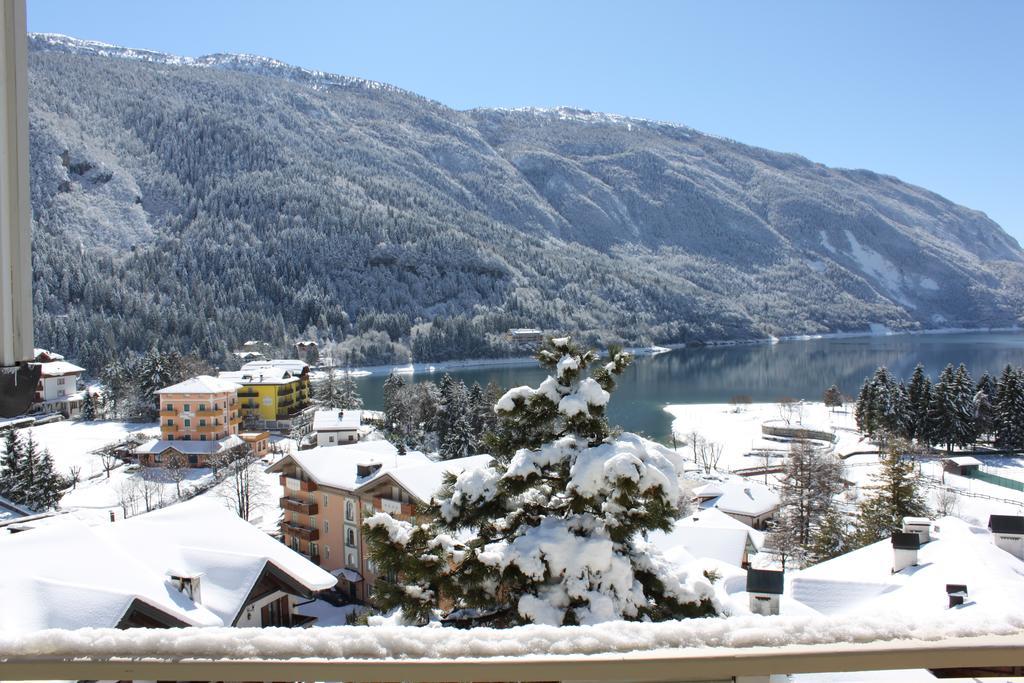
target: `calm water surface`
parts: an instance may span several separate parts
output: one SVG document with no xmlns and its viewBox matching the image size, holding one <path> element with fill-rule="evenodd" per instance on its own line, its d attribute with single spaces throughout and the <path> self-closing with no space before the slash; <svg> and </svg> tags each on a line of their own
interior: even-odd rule
<svg viewBox="0 0 1024 683">
<path fill-rule="evenodd" d="M 933 379 L 947 363 L 966 363 L 975 380 L 984 370 L 996 375 L 1007 363 L 1024 366 L 1024 332 L 995 332 L 865 337 L 781 342 L 777 344 L 707 348 L 681 349 L 651 357 L 638 357 L 620 378 L 609 408 L 610 421 L 627 429 L 667 443 L 670 438 L 671 417 L 661 409 L 667 404 L 727 402 L 732 396 L 746 394 L 756 402 L 771 402 L 783 397 L 820 400 L 824 389 L 835 383 L 847 394 L 856 395 L 864 378 L 884 364 L 898 377 L 909 377 L 918 361 L 922 363 Z M 501 386 L 537 385 L 547 374 L 537 366 L 471 367 L 448 372 L 467 383 L 496 381 Z M 381 409 L 384 375 L 356 379 L 367 408 Z M 412 381 L 438 381 L 443 373 L 412 375 Z"/>
</svg>

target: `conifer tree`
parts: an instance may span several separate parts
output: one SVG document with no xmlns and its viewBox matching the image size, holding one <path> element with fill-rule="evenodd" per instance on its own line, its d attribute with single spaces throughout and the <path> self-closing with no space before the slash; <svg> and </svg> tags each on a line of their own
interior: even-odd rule
<svg viewBox="0 0 1024 683">
<path fill-rule="evenodd" d="M 975 393 L 973 398 L 975 422 L 975 430 L 979 439 L 993 434 L 995 423 L 995 403 L 994 399 L 995 385 L 989 374 L 985 372 L 981 377 L 975 387 Z"/>
<path fill-rule="evenodd" d="M 5 434 L 4 442 L 5 448 L 3 456 L 0 460 L 0 495 L 14 502 L 23 502 L 25 494 L 22 477 L 24 443 L 15 429 L 8 429 Z"/>
<path fill-rule="evenodd" d="M 920 488 L 913 461 L 905 458 L 906 444 L 896 441 L 891 445 L 882 463 L 882 471 L 872 476 L 873 482 L 869 494 L 861 501 L 857 530 L 857 540 L 863 546 L 888 537 L 902 526 L 902 519 L 906 516 L 925 516 L 929 513 Z"/>
<path fill-rule="evenodd" d="M 39 449 L 31 434 L 26 440 L 25 449 L 25 458 L 26 464 L 31 464 L 32 472 L 31 480 L 26 483 L 25 503 L 34 510 L 49 510 L 57 507 L 63 495 L 63 491 L 66 487 L 64 478 L 56 471 L 51 455 L 47 449 Z"/>
<path fill-rule="evenodd" d="M 319 381 L 314 388 L 313 397 L 314 401 L 321 407 L 329 409 L 336 409 L 341 408 L 341 389 L 337 374 L 334 367 L 328 367 L 324 378 Z"/>
<path fill-rule="evenodd" d="M 411 524 L 381 513 L 366 520 L 366 537 L 373 563 L 395 582 L 378 582 L 376 598 L 385 609 L 400 607 L 407 622 L 423 623 L 435 612 L 442 596 L 452 618 L 464 617 L 476 623 L 502 627 L 526 623 L 562 624 L 593 623 L 617 619 L 654 620 L 712 614 L 711 587 L 703 577 L 691 577 L 670 565 L 642 539 L 649 530 L 671 528 L 684 501 L 677 479 L 684 463 L 675 452 L 631 434 L 616 435 L 604 417 L 614 380 L 631 361 L 631 356 L 615 349 L 604 362 L 565 338 L 545 341 L 537 358 L 552 374 L 536 388 L 521 386 L 506 392 L 494 405 L 501 423 L 491 444 L 492 465 L 449 477 L 427 512 L 430 523 Z M 456 531 L 465 544 L 452 540 Z"/>
<path fill-rule="evenodd" d="M 944 444 L 948 452 L 952 450 L 956 430 L 954 424 L 956 417 L 957 409 L 955 404 L 956 396 L 956 379 L 952 364 L 948 364 L 940 374 L 937 382 L 933 385 L 932 394 L 929 410 L 929 441 L 934 444 Z"/>
<path fill-rule="evenodd" d="M 833 410 L 838 407 L 842 407 L 843 403 L 842 391 L 834 384 L 826 390 L 823 397 L 824 405 Z"/>
<path fill-rule="evenodd" d="M 343 410 L 360 410 L 363 406 L 363 401 L 359 393 L 358 388 L 354 379 L 347 371 L 339 383 L 339 398 L 337 407 Z"/>
<path fill-rule="evenodd" d="M 82 403 L 80 415 L 82 420 L 89 421 L 95 420 L 97 415 L 97 407 L 93 392 L 86 388 Z"/>
<path fill-rule="evenodd" d="M 821 519 L 832 507 L 834 497 L 841 491 L 843 479 L 843 463 L 833 455 L 817 453 L 809 442 L 797 442 L 792 445 L 785 463 L 783 476 L 780 488 L 780 507 L 786 514 L 786 527 L 788 532 L 793 534 L 796 544 L 806 548 L 810 543 L 813 529 L 818 525 Z"/>
<path fill-rule="evenodd" d="M 1008 450 L 1024 450 L 1024 381 L 1019 370 L 1007 365 L 1004 369 L 998 382 L 995 415 L 995 445 L 1001 449 Z"/>
<path fill-rule="evenodd" d="M 811 563 L 818 563 L 845 554 L 850 549 L 851 543 L 848 519 L 837 508 L 831 507 L 822 518 L 818 526 L 814 531 L 808 553 Z"/>
<path fill-rule="evenodd" d="M 907 394 L 909 415 L 907 421 L 908 426 L 907 435 L 909 439 L 916 439 L 922 443 L 929 443 L 929 410 L 932 397 L 932 389 L 930 380 L 924 371 L 923 365 L 917 364 L 907 389 Z"/>
</svg>

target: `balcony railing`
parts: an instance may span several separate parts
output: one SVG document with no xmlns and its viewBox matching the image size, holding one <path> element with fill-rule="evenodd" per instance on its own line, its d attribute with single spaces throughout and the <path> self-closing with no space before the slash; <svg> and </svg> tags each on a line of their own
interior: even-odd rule
<svg viewBox="0 0 1024 683">
<path fill-rule="evenodd" d="M 367 658 L 364 647 L 357 658 L 346 659 L 334 653 L 347 651 L 345 644 L 353 635 L 347 631 L 333 635 L 300 631 L 288 638 L 292 650 L 282 653 L 285 643 L 275 642 L 275 656 L 232 658 L 228 646 L 244 653 L 259 630 L 217 628 L 217 639 L 234 638 L 211 655 L 199 629 L 162 631 L 160 640 L 132 638 L 132 634 L 108 628 L 83 636 L 71 631 L 66 638 L 55 640 L 51 631 L 39 645 L 47 654 L 0 654 L 0 680 L 247 680 L 454 681 L 525 681 L 587 680 L 607 682 L 630 681 L 731 681 L 735 678 L 785 674 L 923 669 L 960 669 L 1019 666 L 1024 639 L 1021 635 L 956 638 L 939 641 L 905 640 L 774 647 L 703 647 L 593 654 L 565 654 L 514 657 L 508 656 L 444 658 L 429 659 L 395 653 L 385 646 L 379 659 Z M 101 652 L 89 649 L 87 637 L 105 640 Z M 460 633 L 453 629 L 443 636 L 457 637 Z M 363 627 L 370 636 L 374 627 Z"/>
<path fill-rule="evenodd" d="M 319 538 L 319 529 L 299 525 L 285 521 L 281 521 L 282 533 L 293 536 L 305 541 L 317 541 Z"/>
<path fill-rule="evenodd" d="M 285 510 L 306 515 L 314 515 L 318 514 L 318 507 L 317 503 L 312 503 L 289 497 L 280 497 L 280 507 Z"/>
<path fill-rule="evenodd" d="M 295 491 L 301 491 L 308 492 L 315 491 L 319 488 L 315 482 L 306 480 L 302 480 L 282 474 L 281 474 L 279 478 L 280 483 L 285 489 Z"/>
</svg>

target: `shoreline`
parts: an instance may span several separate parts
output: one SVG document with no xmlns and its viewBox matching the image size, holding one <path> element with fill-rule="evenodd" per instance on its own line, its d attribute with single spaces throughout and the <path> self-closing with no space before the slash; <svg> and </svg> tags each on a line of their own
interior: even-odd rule
<svg viewBox="0 0 1024 683">
<path fill-rule="evenodd" d="M 793 335 L 752 339 L 662 344 L 640 347 L 629 347 L 625 349 L 636 356 L 653 356 L 676 350 L 739 346 L 772 345 L 783 342 L 855 338 L 906 336 L 919 336 L 943 334 L 974 334 L 1004 332 L 1021 332 L 1024 328 L 1018 326 L 969 328 L 956 327 L 898 331 L 888 329 L 883 325 L 864 331 Z M 338 375 L 349 375 L 353 377 L 367 377 L 394 374 L 400 375 L 435 374 L 448 371 L 484 367 L 514 367 L 536 364 L 534 356 L 517 356 L 505 358 L 488 358 L 416 363 L 401 365 L 390 364 L 355 367 L 347 371 L 337 366 L 333 366 Z M 312 372 L 322 373 L 332 366 L 316 366 Z"/>
</svg>

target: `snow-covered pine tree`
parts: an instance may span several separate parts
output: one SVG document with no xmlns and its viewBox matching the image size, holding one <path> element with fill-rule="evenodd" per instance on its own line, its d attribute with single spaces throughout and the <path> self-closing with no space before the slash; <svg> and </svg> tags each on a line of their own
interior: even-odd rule
<svg viewBox="0 0 1024 683">
<path fill-rule="evenodd" d="M 97 410 L 96 401 L 93 392 L 87 388 L 86 387 L 82 403 L 80 415 L 82 420 L 89 421 L 95 420 L 97 416 Z"/>
<path fill-rule="evenodd" d="M 900 400 L 898 384 L 885 366 L 878 368 L 872 377 L 866 380 L 861 390 L 855 410 L 855 415 L 859 430 L 872 437 L 899 434 L 901 430 L 900 417 Z"/>
<path fill-rule="evenodd" d="M 875 406 L 874 386 L 870 378 L 866 378 L 861 387 L 855 406 L 855 418 L 857 427 L 860 432 L 869 436 L 875 433 L 877 421 Z"/>
<path fill-rule="evenodd" d="M 833 505 L 822 517 L 818 526 L 814 531 L 808 551 L 809 561 L 813 563 L 818 563 L 839 556 L 849 551 L 851 542 L 848 518 Z"/>
<path fill-rule="evenodd" d="M 929 439 L 928 418 L 932 392 L 931 381 L 925 373 L 923 365 L 917 364 L 907 389 L 908 406 L 910 413 L 907 421 L 909 438 L 916 439 L 921 443 L 928 443 Z"/>
<path fill-rule="evenodd" d="M 906 444 L 897 441 L 891 444 L 882 464 L 882 470 L 873 476 L 869 494 L 861 501 L 856 536 L 860 545 L 866 545 L 888 537 L 902 526 L 902 519 L 906 516 L 927 516 L 928 509 L 921 492 L 918 478 L 913 461 L 905 458 Z"/>
<path fill-rule="evenodd" d="M 7 430 L 4 436 L 5 451 L 0 461 L 0 495 L 14 502 L 23 503 L 25 493 L 22 481 L 22 475 L 24 443 L 14 428 Z"/>
<path fill-rule="evenodd" d="M 1007 450 L 1024 450 L 1024 379 L 1021 372 L 1008 365 L 1004 368 L 997 385 L 997 392 L 995 411 L 995 443 L 997 447 Z"/>
<path fill-rule="evenodd" d="M 932 388 L 932 394 L 929 409 L 928 430 L 930 444 L 944 444 L 950 452 L 955 439 L 955 429 L 954 422 L 956 418 L 957 408 L 955 404 L 955 373 L 952 364 L 948 364 L 940 374 L 938 379 Z"/>
<path fill-rule="evenodd" d="M 31 481 L 26 483 L 25 503 L 34 510 L 48 510 L 57 508 L 67 484 L 65 480 L 56 470 L 51 455 L 47 449 L 39 449 L 31 433 L 25 442 L 25 463 L 31 465 L 32 471 Z"/>
<path fill-rule="evenodd" d="M 478 446 L 478 434 L 473 430 L 468 412 L 463 412 L 449 428 L 444 441 L 440 443 L 440 457 L 445 460 L 464 457 L 475 454 Z"/>
<path fill-rule="evenodd" d="M 343 410 L 360 410 L 363 406 L 363 401 L 359 393 L 358 387 L 354 379 L 348 371 L 342 377 L 339 384 L 339 404 L 337 407 Z"/>
<path fill-rule="evenodd" d="M 333 367 L 328 367 L 325 376 L 314 386 L 313 397 L 314 401 L 320 406 L 327 409 L 336 409 L 341 408 L 341 394 L 339 382 L 337 374 Z"/>
<path fill-rule="evenodd" d="M 993 434 L 995 418 L 995 402 L 994 398 L 995 384 L 988 372 L 984 372 L 976 384 L 974 397 L 975 425 L 978 439 L 984 439 Z"/>
<path fill-rule="evenodd" d="M 604 416 L 616 376 L 632 361 L 630 355 L 614 349 L 604 362 L 565 338 L 545 341 L 537 358 L 552 374 L 536 388 L 525 386 L 507 391 L 494 405 L 501 423 L 492 442 L 494 460 L 489 467 L 466 471 L 448 480 L 429 510 L 430 524 L 399 521 L 382 512 L 366 521 L 366 537 L 374 565 L 397 581 L 378 583 L 377 599 L 383 608 L 401 608 L 406 621 L 423 624 L 444 597 L 449 617 L 499 627 L 528 623 L 585 624 L 618 619 L 653 620 L 712 614 L 715 610 L 711 586 L 703 576 L 691 577 L 666 562 L 643 538 L 650 530 L 671 528 L 685 499 L 678 480 L 684 462 L 675 452 L 631 434 L 615 435 Z M 452 539 L 455 532 L 466 540 L 463 546 Z"/>
<path fill-rule="evenodd" d="M 976 443 L 978 434 L 976 420 L 975 385 L 965 365 L 961 362 L 954 376 L 953 403 L 956 409 L 954 414 L 953 427 L 953 443 L 960 448 L 965 448 Z"/>
</svg>

